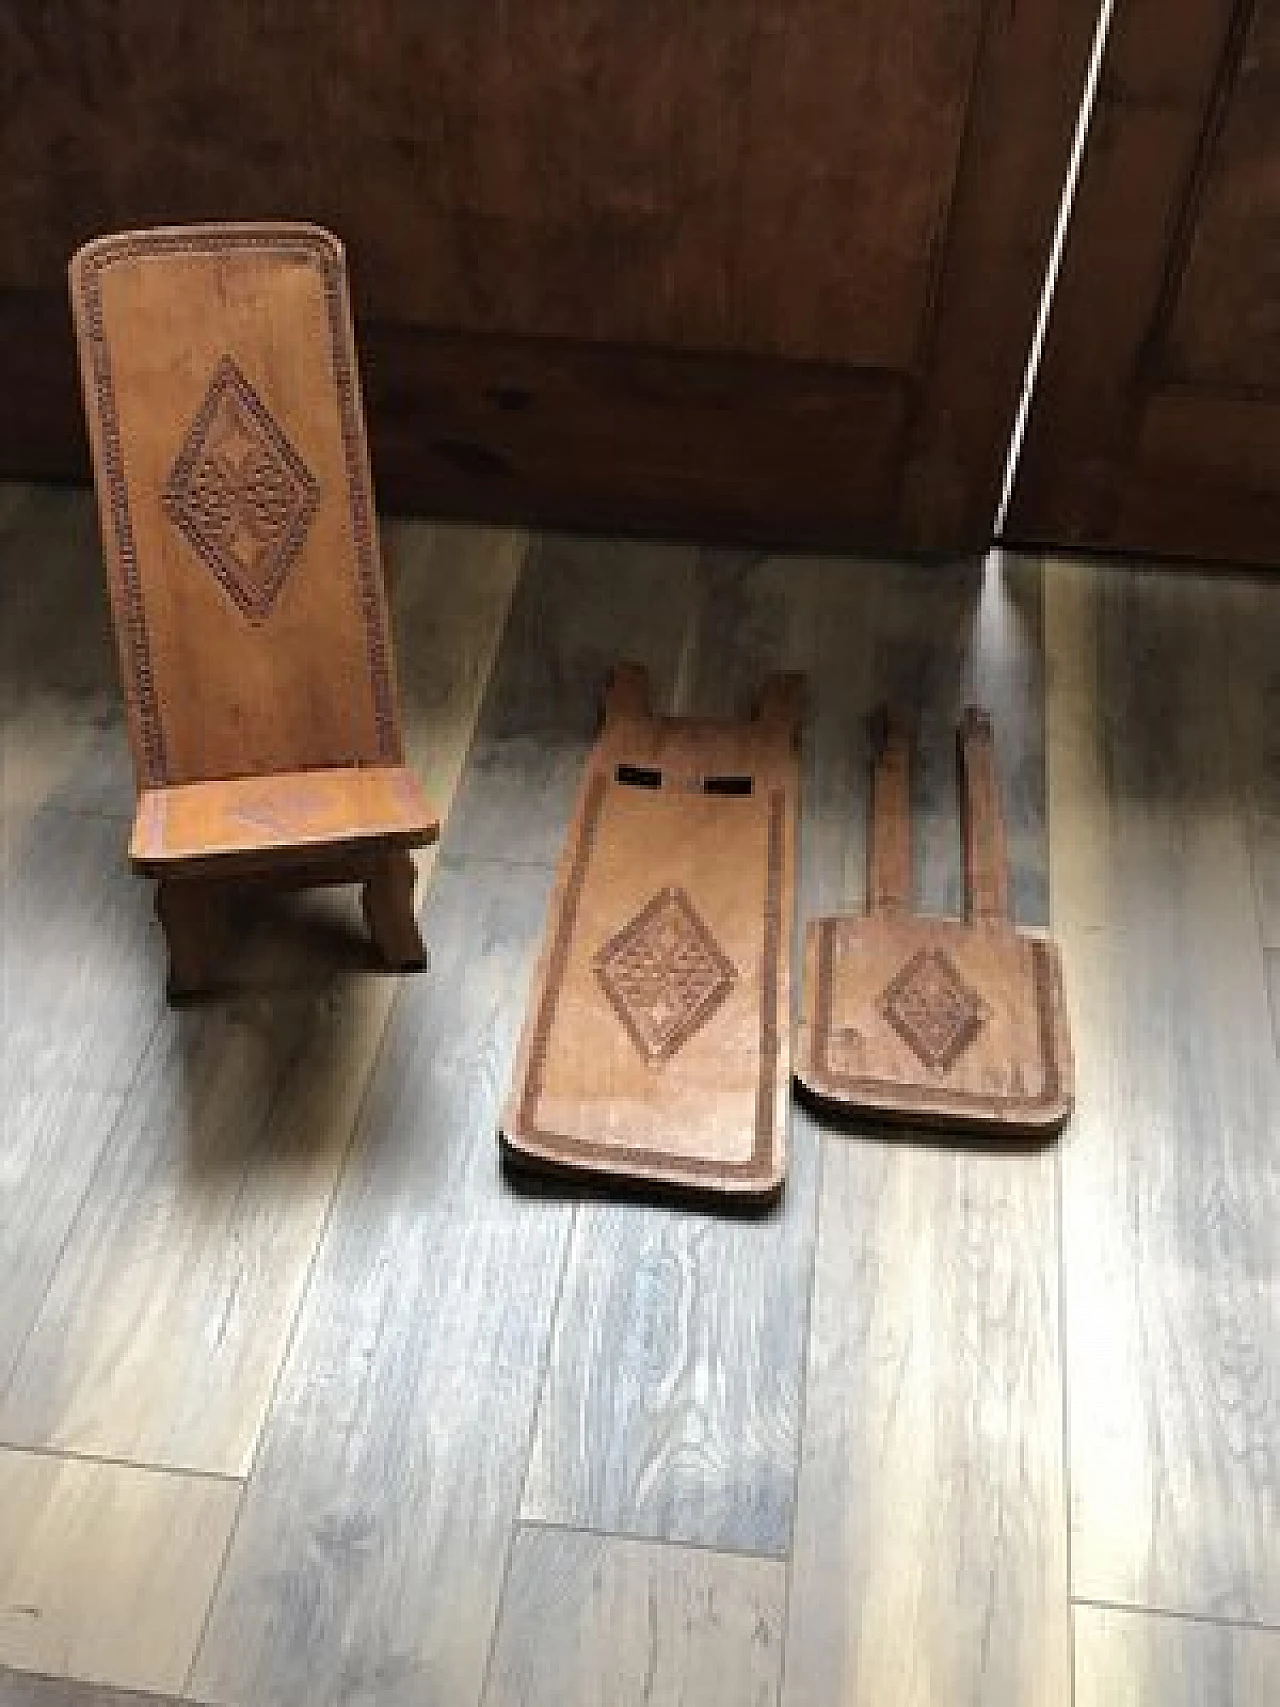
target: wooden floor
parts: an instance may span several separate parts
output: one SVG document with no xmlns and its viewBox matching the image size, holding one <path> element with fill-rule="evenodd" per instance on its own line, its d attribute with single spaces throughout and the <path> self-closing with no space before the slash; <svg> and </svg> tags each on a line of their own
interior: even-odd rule
<svg viewBox="0 0 1280 1707">
<path fill-rule="evenodd" d="M 449 817 L 437 860 L 421 864 L 430 971 L 402 982 L 372 971 L 352 896 L 245 914 L 231 999 L 170 1013 L 148 887 L 123 870 L 131 789 L 91 505 L 83 494 L 0 487 L 3 1126 L 0 1144 L 0 1705 L 119 1707 L 141 1695 L 241 1707 L 532 1707 L 696 1703 L 701 1707 L 1276 1707 L 1280 1667 L 1280 585 L 1256 579 L 1024 561 L 930 570 L 400 524 L 387 529 L 412 756 Z M 669 708 L 729 712 L 776 666 L 808 675 L 800 913 L 861 905 L 866 710 L 888 693 L 919 716 L 916 877 L 923 904 L 955 910 L 960 890 L 950 727 L 967 696 L 984 699 L 997 721 L 1019 917 L 1052 925 L 1065 950 L 1080 1108 L 1059 1146 L 1013 1156 L 830 1131 L 796 1110 L 783 1204 L 759 1220 L 515 1189 L 500 1170 L 495 1133 L 556 856 L 609 662 L 642 661 Z"/>
</svg>

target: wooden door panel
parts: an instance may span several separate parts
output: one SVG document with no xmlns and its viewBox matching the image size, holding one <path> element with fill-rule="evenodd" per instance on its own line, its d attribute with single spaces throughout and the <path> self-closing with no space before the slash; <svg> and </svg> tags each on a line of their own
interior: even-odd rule
<svg viewBox="0 0 1280 1707">
<path fill-rule="evenodd" d="M 1238 69 L 1217 142 L 1207 163 L 1180 288 L 1171 312 L 1168 336 L 1168 369 L 1184 382 L 1211 388 L 1266 388 L 1280 396 L 1280 4 L 1261 5 L 1243 41 Z"/>
<path fill-rule="evenodd" d="M 1008 539 L 1267 562 L 1280 558 L 1280 0 L 1190 0 L 1174 9 L 1153 0 L 1120 0 L 1104 65 L 1006 529 Z"/>
<path fill-rule="evenodd" d="M 371 441 L 397 440 L 396 488 L 421 508 L 449 507 L 464 494 L 469 513 L 518 515 L 936 549 L 986 544 L 1099 0 L 702 0 L 443 0 L 429 7 L 402 0 L 183 8 L 155 0 L 55 0 L 0 11 L 0 359 L 11 344 L 2 322 L 40 318 L 25 299 L 59 294 L 67 254 L 100 231 L 207 218 L 308 217 L 337 231 L 348 248 L 359 320 L 418 352 L 453 338 L 443 386 L 400 378 L 392 421 L 371 410 Z M 652 391 L 650 361 L 708 361 L 723 407 L 713 442 L 704 422 L 686 432 L 680 382 Z M 5 467 L 20 469 L 24 441 L 72 467 L 55 399 L 33 397 L 0 433 Z M 459 383 L 479 337 L 493 337 L 520 370 L 524 417 Z M 876 479 L 832 468 L 832 449 L 871 441 Z M 570 470 L 546 470 L 544 446 L 580 445 L 581 503 Z M 591 376 L 589 414 L 572 414 L 583 389 L 562 384 L 565 368 Z M 815 471 L 791 497 L 778 473 L 797 460 Z M 445 442 L 468 464 L 463 482 L 433 448 Z M 613 387 L 617 432 L 597 435 Z M 698 417 L 701 380 L 682 369 Z M 57 385 L 68 364 L 43 355 Z"/>
</svg>

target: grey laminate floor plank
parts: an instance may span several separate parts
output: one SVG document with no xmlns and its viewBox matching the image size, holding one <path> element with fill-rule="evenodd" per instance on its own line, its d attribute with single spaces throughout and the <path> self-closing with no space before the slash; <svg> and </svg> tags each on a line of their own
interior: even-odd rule
<svg viewBox="0 0 1280 1707">
<path fill-rule="evenodd" d="M 817 1181 L 817 1145 L 807 1121 L 792 1120 L 788 1178 L 782 1204 L 757 1218 L 733 1218 L 698 1207 L 645 1208 L 633 1202 L 585 1202 L 578 1214 L 522 1508 L 525 1518 L 774 1554 L 784 1553 L 790 1538 Z M 784 667 L 813 673 L 820 564 L 735 553 L 702 556 L 673 699 L 682 713 L 745 715 L 766 674 Z M 802 888 L 810 860 L 801 836 Z"/>
<path fill-rule="evenodd" d="M 281 1383 L 191 1687 L 202 1700 L 318 1703 L 340 1700 L 475 1702 L 481 1689 L 574 1209 L 559 1196 L 519 1192 L 498 1167 L 497 1129 L 558 849 L 609 664 L 628 653 L 649 664 L 659 684 L 672 681 L 687 615 L 690 554 L 672 549 L 554 541 L 532 554 L 517 592 L 472 757 L 423 916 L 433 971 L 405 986 Z"/>
<path fill-rule="evenodd" d="M 163 1006 L 163 952 L 147 886 L 130 876 L 123 859 L 124 825 L 117 820 L 74 814 L 46 805 L 30 820 L 0 879 L 0 1045 L 8 1083 L 76 1085 L 102 1091 L 121 1091 L 129 1085 Z"/>
<path fill-rule="evenodd" d="M 1280 596 L 1273 577 L 1240 577 L 1229 580 L 1220 595 L 1227 603 L 1229 644 L 1227 686 L 1236 761 L 1246 810 L 1257 905 L 1263 942 L 1268 949 L 1280 949 Z"/>
<path fill-rule="evenodd" d="M 0 1707 L 180 1707 L 176 1697 L 162 1697 L 151 1693 L 143 1694 L 68 1680 L 64 1678 L 23 1672 L 0 1666 Z"/>
<path fill-rule="evenodd" d="M 179 1690 L 193 1656 L 239 1502 L 240 1488 L 234 1481 L 208 1477 L 184 1477 L 137 1467 L 0 1448 L 0 1663 L 40 1673 L 57 1672 L 86 1681 L 162 1692 Z"/>
<path fill-rule="evenodd" d="M 442 853 L 456 860 L 490 858 L 555 865 L 584 758 L 598 722 L 602 690 L 612 665 L 625 659 L 649 666 L 658 702 L 669 697 L 688 623 L 696 552 L 689 547 L 547 535 L 536 538 L 513 600 L 504 637 Z"/>
<path fill-rule="evenodd" d="M 324 992 L 268 992 L 165 1017 L 66 1244 L 0 1406 L 0 1439 L 36 1448 L 47 1446 L 132 1462 L 240 1475 L 249 1463 L 377 1046 L 389 994 L 358 975 Z"/>
<path fill-rule="evenodd" d="M 1053 1150 L 1020 1154 L 959 1150 L 853 1124 L 824 1136 L 817 1254 L 782 1700 L 789 1707 L 867 1700 L 888 1707 L 957 1700 L 995 1707 L 1065 1707 L 1070 1691 L 1061 1375 L 1058 1340 L 1056 1175 Z M 954 784 L 954 724 L 965 700 L 978 694 L 995 714 L 1017 910 L 1026 923 L 1041 919 L 1046 890 L 1038 601 L 1035 572 L 1016 564 L 931 573 L 889 568 L 860 582 L 832 568 L 845 619 L 823 624 L 829 645 L 863 650 L 846 678 L 841 711 L 847 755 L 841 787 L 829 797 L 849 846 L 836 906 L 861 909 L 866 788 L 865 713 L 884 696 L 916 716 L 920 741 L 913 792 L 917 901 L 924 909 L 951 910 L 959 901 L 959 847 Z"/>
<path fill-rule="evenodd" d="M 4 1045 L 32 1092 L 5 1107 L 6 1130 L 15 1133 L 0 1162 L 11 1191 L 0 1208 L 4 1269 L 22 1277 L 0 1333 L 0 1369 L 13 1378 L 0 1404 L 0 1439 L 162 1465 L 237 1474 L 248 1466 L 397 982 L 368 970 L 372 957 L 353 890 L 233 908 L 219 974 L 238 994 L 166 1016 L 87 1198 L 84 1192 L 119 1104 L 89 1107 L 88 1091 L 121 1092 L 132 1080 L 162 1003 L 163 949 L 150 914 L 151 888 L 124 871 L 124 823 L 78 815 L 75 777 L 64 776 L 27 829 L 28 854 L 5 875 L 4 989 L 10 1017 Z M 490 530 L 441 530 L 399 522 L 386 530 L 395 576 L 407 739 L 442 812 L 450 804 L 524 547 L 523 536 Z M 51 526 L 83 502 L 70 494 L 44 518 Z"/>
<path fill-rule="evenodd" d="M 88 494 L 4 487 L 0 536 L 0 1081 L 4 1088 L 0 1135 L 0 1394 L 4 1388 L 161 1011 L 156 940 L 148 896 L 124 871 L 125 823 L 101 818 L 103 810 L 127 813 L 133 803 L 122 717 L 109 642 L 96 523 Z"/>
<path fill-rule="evenodd" d="M 192 1685 L 199 1699 L 282 1703 L 475 1701 L 480 1691 L 571 1215 L 567 1204 L 514 1193 L 498 1171 L 496 1125 L 550 881 L 543 868 L 472 865 L 464 875 L 442 863 L 424 912 L 435 976 L 406 986 L 270 1419 Z"/>
<path fill-rule="evenodd" d="M 607 1707 L 771 1707 L 776 1699 L 784 1606 L 785 1568 L 777 1562 L 536 1526 L 521 1528 L 516 1537 L 483 1707 Z"/>
<path fill-rule="evenodd" d="M 1075 1610 L 1076 1707 L 1271 1707 L 1280 1697 L 1280 1633 L 1149 1613 L 1079 1606 Z"/>
<path fill-rule="evenodd" d="M 1280 1622 L 1280 1160 L 1280 1084 L 1252 886 L 1247 803 L 1265 754 L 1239 737 L 1256 719 L 1222 691 L 1232 670 L 1231 587 L 1210 576 L 1158 573 L 1115 577 L 1081 564 L 1056 564 L 1049 575 L 1047 615 L 1054 911 L 1066 962 L 1081 1098 L 1062 1153 L 1074 1593 L 1085 1598 L 1204 1615 Z"/>
<path fill-rule="evenodd" d="M 374 1066 L 395 984 L 372 978 L 351 897 L 268 910 L 236 953 L 241 995 L 161 1020 L 162 955 L 148 890 L 123 870 L 131 787 L 90 498 L 0 487 L 0 690 L 5 1108 L 0 1156 L 0 1333 L 0 1441 L 18 1439 L 253 1472 L 189 1691 L 220 1703 L 475 1703 L 488 1669 L 488 1701 L 772 1700 L 781 1662 L 784 1707 L 851 1701 L 1065 1707 L 1069 1674 L 1055 1154 L 997 1157 L 833 1131 L 794 1111 L 792 1180 L 780 1216 L 755 1222 L 517 1189 L 499 1169 L 495 1134 L 552 871 L 608 665 L 626 655 L 650 663 L 660 704 L 703 713 L 742 710 L 766 669 L 791 662 L 810 671 L 800 912 L 861 906 L 866 710 L 886 693 L 918 714 L 916 885 L 926 907 L 959 906 L 951 724 L 972 695 L 994 710 L 1020 919 L 1044 923 L 1048 908 L 1039 567 L 927 569 L 546 537 L 523 576 L 424 916 L 433 970 L 404 984 Z M 1076 1593 L 1277 1621 L 1278 1053 L 1280 1046 L 1280 691 L 1276 596 L 1266 582 L 1050 565 L 1047 599 L 1053 899 L 1080 1062 L 1080 1111 L 1062 1147 Z M 0 1449 L 0 1462 L 45 1465 L 69 1521 L 46 1524 L 40 1569 L 72 1645 L 176 1689 L 235 1516 L 235 1483 Z M 523 540 L 415 524 L 389 531 L 411 752 L 442 799 L 453 789 Z M 1079 1605 L 1074 1610 L 1078 1707 L 1260 1707 L 1277 1693 L 1274 1633 Z M 0 1670 L 0 1707 L 136 1707 L 128 1697 Z M 173 1492 L 140 1527 L 114 1489 L 153 1477 Z M 136 1581 L 160 1668 L 147 1672 L 123 1614 Z M 626 1531 L 610 1538 L 516 1519 L 529 1513 Z M 346 1176 L 332 1195 L 364 1082 L 370 1085 Z M 129 1558 L 128 1582 L 102 1576 L 103 1545 Z M 159 1570 L 174 1606 L 146 1593 Z"/>
<path fill-rule="evenodd" d="M 29 1334 L 97 1162 L 119 1118 L 124 1099 L 123 1092 L 53 1084 L 16 1083 L 8 1081 L 0 1107 L 0 1351 L 0 1397 L 4 1394 L 10 1375 Z"/>
<path fill-rule="evenodd" d="M 382 537 L 389 584 L 406 755 L 427 796 L 442 814 L 451 814 L 509 608 L 529 546 L 528 536 L 519 530 L 441 525 L 402 517 L 385 525 Z M 434 849 L 417 853 L 421 896 L 433 861 Z"/>
<path fill-rule="evenodd" d="M 160 960 L 147 895 L 118 863 L 121 824 L 45 808 L 24 824 L 0 877 L 0 1292 L 0 1396 L 27 1336 L 99 1159 L 103 1154 L 161 1013 Z"/>
<path fill-rule="evenodd" d="M 0 530 L 7 528 L 37 489 L 26 482 L 5 480 L 0 482 Z"/>
<path fill-rule="evenodd" d="M 96 512 L 90 493 L 32 487 L 0 537 L 0 803 L 12 836 L 53 795 L 66 810 L 88 811 L 128 818 L 133 810 L 133 790 L 123 710 L 111 638 Z"/>
</svg>

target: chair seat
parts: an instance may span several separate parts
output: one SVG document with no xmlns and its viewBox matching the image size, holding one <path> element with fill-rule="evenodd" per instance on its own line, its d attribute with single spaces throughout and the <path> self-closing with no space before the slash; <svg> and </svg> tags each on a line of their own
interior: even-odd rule
<svg viewBox="0 0 1280 1707">
<path fill-rule="evenodd" d="M 140 797 L 130 845 L 130 862 L 142 873 L 172 878 L 242 872 L 277 867 L 292 853 L 304 862 L 339 856 L 426 845 L 438 839 L 439 821 L 410 770 L 397 766 L 305 770 L 145 789 Z"/>
</svg>

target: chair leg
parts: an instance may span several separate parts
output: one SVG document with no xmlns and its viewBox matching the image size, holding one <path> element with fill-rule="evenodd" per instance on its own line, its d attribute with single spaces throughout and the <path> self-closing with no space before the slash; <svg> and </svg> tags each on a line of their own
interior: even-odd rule
<svg viewBox="0 0 1280 1707">
<path fill-rule="evenodd" d="M 417 970 L 426 966 L 427 957 L 414 912 L 414 892 L 416 873 L 412 857 L 407 851 L 399 850 L 382 856 L 373 872 L 364 882 L 362 898 L 364 916 L 375 945 L 385 964 L 395 970 Z"/>
<path fill-rule="evenodd" d="M 161 879 L 157 884 L 156 911 L 165 935 L 169 960 L 167 992 L 170 1001 L 179 1001 L 207 990 L 211 984 L 214 953 L 212 899 L 206 885 L 196 880 L 178 881 Z"/>
</svg>

